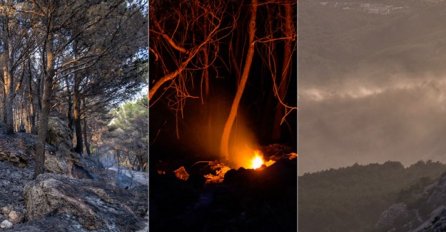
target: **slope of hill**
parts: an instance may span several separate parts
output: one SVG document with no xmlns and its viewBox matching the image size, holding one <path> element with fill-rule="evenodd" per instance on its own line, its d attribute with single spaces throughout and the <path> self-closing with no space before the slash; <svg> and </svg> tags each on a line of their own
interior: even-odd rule
<svg viewBox="0 0 446 232">
<path fill-rule="evenodd" d="M 445 201 L 446 197 L 446 174 L 443 174 L 441 177 L 434 181 L 428 181 L 424 180 L 415 185 L 410 188 L 404 190 L 400 195 L 396 203 L 392 205 L 382 213 L 376 225 L 376 230 L 380 232 L 388 231 L 397 232 L 404 232 L 408 231 L 419 232 L 439 232 L 446 231 L 446 205 Z"/>
<path fill-rule="evenodd" d="M 383 164 L 355 165 L 346 168 L 334 169 L 309 174 L 305 174 L 299 178 L 299 231 L 306 232 L 319 231 L 317 232 L 332 231 L 353 232 L 370 231 L 374 231 L 381 214 L 390 206 L 399 201 L 403 195 L 401 192 L 408 189 L 421 181 L 427 182 L 438 178 L 442 173 L 446 171 L 446 165 L 436 162 L 419 162 L 406 168 L 401 163 L 389 161 Z"/>
</svg>

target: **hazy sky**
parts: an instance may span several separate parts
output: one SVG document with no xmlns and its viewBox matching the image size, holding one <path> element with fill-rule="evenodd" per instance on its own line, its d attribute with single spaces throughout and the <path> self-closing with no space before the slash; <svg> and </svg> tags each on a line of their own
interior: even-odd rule
<svg viewBox="0 0 446 232">
<path fill-rule="evenodd" d="M 299 105 L 300 173 L 352 165 L 357 162 L 361 164 L 383 162 L 390 160 L 400 161 L 407 166 L 419 160 L 437 160 L 446 162 L 446 68 L 446 30 L 435 20 L 446 15 L 446 10 L 437 10 L 438 6 L 419 8 L 409 5 L 404 5 L 406 12 L 398 12 L 388 15 L 379 15 L 364 11 L 344 11 L 327 6 L 304 4 L 301 8 L 302 15 L 300 21 L 301 28 Z M 305 9 L 312 13 L 304 14 Z"/>
</svg>

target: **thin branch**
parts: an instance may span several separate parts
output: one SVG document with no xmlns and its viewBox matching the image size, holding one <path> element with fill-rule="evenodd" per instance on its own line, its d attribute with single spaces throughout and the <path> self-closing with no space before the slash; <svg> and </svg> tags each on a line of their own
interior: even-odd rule
<svg viewBox="0 0 446 232">
<path fill-rule="evenodd" d="M 167 74 L 160 79 L 149 89 L 149 102 L 160 88 L 163 85 L 167 82 L 170 81 L 178 76 L 186 67 L 198 53 L 202 47 L 209 43 L 218 30 L 220 26 L 221 21 L 219 21 L 217 25 L 215 27 L 209 34 L 207 38 L 201 43 L 197 46 L 188 52 L 188 58 L 182 62 L 178 68 L 174 71 Z"/>
</svg>

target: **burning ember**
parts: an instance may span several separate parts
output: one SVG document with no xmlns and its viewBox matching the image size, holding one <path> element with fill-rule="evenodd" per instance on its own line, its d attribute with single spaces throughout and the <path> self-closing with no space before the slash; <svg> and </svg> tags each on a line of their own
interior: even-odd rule
<svg viewBox="0 0 446 232">
<path fill-rule="evenodd" d="M 213 161 L 215 162 L 209 162 L 209 165 L 212 170 L 215 171 L 215 174 L 210 173 L 205 175 L 204 176 L 207 184 L 214 183 L 219 183 L 223 182 L 224 178 L 224 176 L 230 169 L 231 168 L 225 165 L 225 164 L 218 161 Z"/>
<path fill-rule="evenodd" d="M 251 162 L 251 168 L 254 169 L 260 168 L 264 163 L 263 157 L 261 156 L 259 151 L 255 151 L 254 153 L 255 155 Z"/>
<path fill-rule="evenodd" d="M 177 178 L 181 180 L 186 181 L 189 179 L 189 175 L 184 166 L 181 166 L 181 167 L 175 170 L 174 173 Z"/>
<path fill-rule="evenodd" d="M 254 156 L 251 160 L 250 163 L 249 168 L 256 169 L 260 168 L 263 166 L 269 167 L 270 166 L 276 162 L 273 160 L 269 160 L 265 161 L 261 152 L 257 150 L 254 151 Z"/>
</svg>

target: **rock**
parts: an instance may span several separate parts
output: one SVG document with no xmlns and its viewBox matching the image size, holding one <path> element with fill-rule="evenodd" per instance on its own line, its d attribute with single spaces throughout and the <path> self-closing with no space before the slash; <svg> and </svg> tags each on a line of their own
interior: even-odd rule
<svg viewBox="0 0 446 232">
<path fill-rule="evenodd" d="M 17 211 L 13 210 L 9 212 L 8 217 L 11 222 L 15 224 L 22 222 L 24 218 L 24 215 L 21 213 Z"/>
<path fill-rule="evenodd" d="M 297 231 L 296 221 L 297 213 L 296 207 L 297 203 L 297 167 L 295 159 L 291 160 L 287 159 L 280 160 L 268 167 L 252 170 L 242 168 L 226 172 L 223 182 L 210 184 L 197 185 L 190 180 L 197 174 L 194 174 L 197 165 L 190 169 L 191 177 L 186 181 L 182 181 L 170 173 L 164 175 L 150 174 L 151 185 L 160 187 L 151 189 L 150 200 L 150 229 L 154 231 Z M 221 170 L 224 166 L 215 164 L 211 165 L 207 164 L 203 166 L 203 170 L 209 173 L 214 165 Z M 202 170 L 196 170 L 199 174 Z"/>
<path fill-rule="evenodd" d="M 9 153 L 5 151 L 0 151 L 0 161 L 8 161 L 20 167 L 24 167 L 26 166 L 28 162 L 27 159 L 24 158 L 23 155 L 15 153 Z"/>
<path fill-rule="evenodd" d="M 97 162 L 90 157 L 82 157 L 78 154 L 70 151 L 71 141 L 70 137 L 64 137 L 62 132 L 63 121 L 56 119 L 49 140 L 50 144 L 46 144 L 46 157 L 45 168 L 47 173 L 38 176 L 36 180 L 32 179 L 33 175 L 34 159 L 37 137 L 26 133 L 17 133 L 13 135 L 0 134 L 0 222 L 7 221 L 4 228 L 12 223 L 13 227 L 12 231 L 19 232 L 50 231 L 85 232 L 93 230 L 97 232 L 120 231 L 138 231 L 147 226 L 144 217 L 148 211 L 147 200 L 148 192 L 147 185 L 138 185 L 127 190 L 120 187 L 114 171 L 105 169 Z"/>
<path fill-rule="evenodd" d="M 11 206 L 4 206 L 1 208 L 1 213 L 2 211 L 3 215 L 7 216 L 11 211 Z"/>
<path fill-rule="evenodd" d="M 113 174 L 103 170 L 103 168 L 99 161 L 90 159 L 87 157 L 83 157 L 79 154 L 70 150 L 72 145 L 71 140 L 71 131 L 60 118 L 52 117 L 51 126 L 48 133 L 51 133 L 50 138 L 47 142 L 51 144 L 46 146 L 45 157 L 45 169 L 47 172 L 59 174 L 64 174 L 70 177 L 81 179 L 95 179 L 99 175 L 105 176 Z M 62 134 L 64 133 L 68 133 L 68 135 Z"/>
<path fill-rule="evenodd" d="M 102 166 L 107 168 L 117 166 L 118 164 L 116 157 L 117 156 L 114 147 L 108 144 L 106 144 L 99 146 L 97 149 L 97 154 L 96 156 L 98 160 L 102 165 Z"/>
<path fill-rule="evenodd" d="M 407 207 L 405 203 L 398 203 L 393 205 L 383 212 L 380 216 L 378 221 L 375 226 L 380 231 L 388 230 L 392 228 L 394 225 L 400 221 L 407 221 L 408 219 L 409 213 Z"/>
<path fill-rule="evenodd" d="M 54 173 L 62 174 L 66 174 L 69 173 L 69 165 L 71 165 L 69 157 L 67 157 L 66 153 L 65 155 L 60 152 L 54 152 L 47 150 L 45 152 L 45 167 L 46 171 Z"/>
<path fill-rule="evenodd" d="M 93 179 L 93 177 L 91 173 L 87 169 L 82 166 L 79 165 L 75 163 L 73 163 L 71 167 L 71 172 L 69 173 L 71 177 L 81 179 Z"/>
<path fill-rule="evenodd" d="M 382 214 L 377 224 L 377 229 L 382 229 L 379 231 L 405 232 L 407 231 L 420 232 L 439 232 L 446 231 L 446 204 L 443 202 L 446 197 L 446 174 L 443 174 L 439 179 L 431 183 L 429 182 L 423 183 L 420 190 L 415 189 L 411 192 L 409 200 L 404 201 L 398 204 L 393 205 Z M 394 212 L 390 214 L 390 216 L 388 212 Z"/>
<path fill-rule="evenodd" d="M 144 228 L 140 229 L 142 230 L 135 231 L 138 232 L 149 232 L 149 216 L 147 213 L 145 217 L 146 221 L 145 219 L 145 224 Z"/>
<path fill-rule="evenodd" d="M 88 231 L 81 226 L 75 219 L 73 216 L 66 214 L 61 214 L 59 215 L 48 216 L 40 220 L 29 221 L 25 223 L 19 224 L 14 225 L 13 232 L 46 232 L 50 231 L 55 232 L 86 232 Z M 106 232 L 106 230 L 97 230 L 94 232 Z"/>
<path fill-rule="evenodd" d="M 32 176 L 33 172 L 31 167 L 24 168 L 20 168 L 8 162 L 0 162 L 0 216 L 0 222 L 5 219 L 9 220 L 8 217 L 11 211 L 15 211 L 19 214 L 23 214 L 24 210 L 24 206 L 23 189 L 27 182 L 32 181 Z"/>
<path fill-rule="evenodd" d="M 70 128 L 68 128 L 67 123 L 66 123 L 61 119 L 57 117 L 49 117 L 48 124 L 48 130 L 47 143 L 53 145 L 59 150 L 69 151 L 72 147 L 72 134 Z"/>
<path fill-rule="evenodd" d="M 147 205 L 147 192 L 144 193 L 144 189 L 138 189 L 138 193 L 130 192 L 105 183 L 86 179 L 74 179 L 61 175 L 47 173 L 38 176 L 36 180 L 26 185 L 24 190 L 26 211 L 26 218 L 31 221 L 39 220 L 43 220 L 50 215 L 70 215 L 83 228 L 89 230 L 122 231 L 135 231 L 144 227 L 144 216 L 147 211 L 147 206 L 141 210 L 142 206 Z"/>
<path fill-rule="evenodd" d="M 211 172 L 204 175 L 203 175 L 206 180 L 205 184 L 206 183 L 208 184 L 211 183 L 219 183 L 223 182 L 225 174 L 230 170 L 230 167 L 226 166 L 224 163 L 216 161 L 212 162 L 209 162 L 209 167 L 211 170 Z"/>
<path fill-rule="evenodd" d="M 27 151 L 20 146 L 22 141 L 13 137 L 4 135 L 0 135 L 0 161 L 7 161 L 17 166 L 22 168 L 27 166 L 30 161 L 31 158 Z"/>
<path fill-rule="evenodd" d="M 11 228 L 13 226 L 13 222 L 12 224 L 11 222 L 7 220 L 3 220 L 0 225 L 0 228 L 7 229 L 7 228 Z"/>
<path fill-rule="evenodd" d="M 181 167 L 175 170 L 174 171 L 175 176 L 179 179 L 185 181 L 187 181 L 189 179 L 189 175 L 184 166 L 181 166 Z"/>
<path fill-rule="evenodd" d="M 414 231 L 418 232 L 441 232 L 446 231 L 446 209 L 443 209 L 443 210 L 425 222 Z"/>
<path fill-rule="evenodd" d="M 45 151 L 45 169 L 47 172 L 59 174 L 64 174 L 70 177 L 81 179 L 92 179 L 94 178 L 92 173 L 95 169 L 99 169 L 98 164 L 92 163 L 83 158 L 77 153 L 65 150 L 53 150 L 49 149 Z"/>
<path fill-rule="evenodd" d="M 125 188 L 132 188 L 139 185 L 143 185 L 147 186 L 148 184 L 148 174 L 147 172 L 135 171 L 124 168 L 120 168 L 112 167 L 107 169 L 110 170 L 114 172 L 116 176 L 116 182 L 118 186 Z"/>
</svg>

